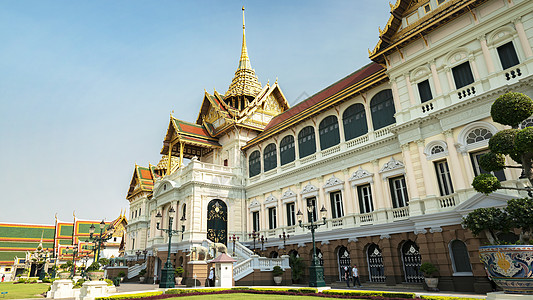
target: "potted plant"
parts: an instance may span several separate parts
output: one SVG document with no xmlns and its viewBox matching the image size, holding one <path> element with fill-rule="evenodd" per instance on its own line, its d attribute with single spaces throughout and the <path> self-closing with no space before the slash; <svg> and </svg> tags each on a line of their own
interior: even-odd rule
<svg viewBox="0 0 533 300">
<path fill-rule="evenodd" d="M 182 279 L 182 276 L 184 272 L 184 269 L 181 267 L 177 267 L 175 270 L 175 282 L 176 284 L 180 284 Z"/>
<path fill-rule="evenodd" d="M 284 270 L 279 266 L 274 266 L 272 271 L 273 277 L 274 282 L 278 285 L 281 285 L 282 280 L 282 276 L 284 272 Z"/>
<path fill-rule="evenodd" d="M 70 269 L 72 265 L 72 262 L 70 261 L 66 261 L 68 262 L 61 265 L 60 264 L 60 269 L 58 275 L 60 279 L 67 279 L 70 277 L 71 273 Z"/>
<path fill-rule="evenodd" d="M 520 293 L 533 294 L 533 277 L 529 277 L 531 273 L 529 258 L 533 256 L 533 246 L 531 240 L 533 229 L 533 187 L 533 132 L 533 127 L 519 129 L 518 125 L 533 114 L 533 100 L 521 93 L 507 93 L 497 98 L 491 108 L 491 115 L 494 121 L 513 128 L 502 130 L 492 136 L 489 141 L 489 152 L 480 157 L 479 164 L 485 171 L 490 172 L 498 171 L 507 168 L 518 168 L 522 170 L 524 176 L 529 182 L 529 186 L 523 187 L 502 186 L 498 179 L 493 174 L 481 174 L 475 177 L 472 184 L 475 190 L 485 194 L 489 194 L 499 189 L 509 189 L 528 192 L 529 198 L 508 200 L 506 208 L 502 209 L 493 207 L 476 209 L 463 218 L 463 225 L 475 235 L 484 234 L 492 245 L 479 247 L 480 258 L 492 279 L 507 293 Z M 504 241 L 504 236 L 511 237 L 514 230 L 521 230 L 520 235 L 518 239 Z M 517 165 L 506 165 L 506 156 L 510 156 Z"/>
<path fill-rule="evenodd" d="M 124 278 L 126 275 L 124 271 L 120 271 L 118 274 L 118 278 L 119 276 L 120 278 L 121 283 L 124 279 Z"/>
<path fill-rule="evenodd" d="M 425 282 L 429 289 L 433 290 L 434 291 L 438 291 L 437 287 L 438 285 L 438 278 L 433 275 L 438 272 L 438 269 L 433 263 L 429 262 L 425 262 L 421 264 L 420 271 L 424 274 L 425 280 Z"/>
<path fill-rule="evenodd" d="M 141 283 L 144 282 L 145 278 L 146 270 L 145 268 L 143 269 L 139 272 L 139 277 L 140 275 L 139 279 Z"/>
<path fill-rule="evenodd" d="M 305 264 L 302 258 L 298 256 L 291 254 L 289 258 L 289 265 L 291 269 L 291 278 L 294 284 L 295 283 L 299 283 L 300 280 L 303 276 L 305 267 Z"/>
<path fill-rule="evenodd" d="M 87 273 L 91 281 L 103 279 L 104 275 L 104 270 L 101 270 L 100 268 L 100 264 L 98 261 L 94 261 L 88 268 L 87 266 Z"/>
</svg>

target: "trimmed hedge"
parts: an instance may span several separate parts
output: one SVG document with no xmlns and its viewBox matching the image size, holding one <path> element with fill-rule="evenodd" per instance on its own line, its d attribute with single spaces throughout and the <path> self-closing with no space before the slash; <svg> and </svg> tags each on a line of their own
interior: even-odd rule
<svg viewBox="0 0 533 300">
<path fill-rule="evenodd" d="M 475 298 L 457 297 L 438 296 L 423 295 L 419 298 L 429 300 L 480 300 L 480 298 Z"/>
<path fill-rule="evenodd" d="M 98 297 L 94 299 L 96 300 L 110 300 L 129 299 L 136 299 L 149 297 L 162 295 L 164 293 L 161 291 L 159 292 L 150 292 L 144 293 L 130 294 L 120 295 L 105 297 Z"/>
<path fill-rule="evenodd" d="M 362 291 L 340 290 L 325 290 L 321 293 L 332 295 L 338 295 L 361 296 L 365 296 L 391 298 L 402 298 L 411 299 L 416 297 L 415 293 L 401 292 L 392 292 L 370 291 Z"/>
</svg>

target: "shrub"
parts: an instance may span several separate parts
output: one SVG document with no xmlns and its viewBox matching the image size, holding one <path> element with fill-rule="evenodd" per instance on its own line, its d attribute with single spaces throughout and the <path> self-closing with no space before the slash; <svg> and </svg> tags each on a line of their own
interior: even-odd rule
<svg viewBox="0 0 533 300">
<path fill-rule="evenodd" d="M 392 292 L 370 291 L 360 291 L 340 290 L 326 290 L 322 291 L 323 294 L 332 295 L 358 296 L 369 297 L 375 297 L 394 298 L 398 298 L 411 299 L 416 297 L 415 293 L 401 292 Z"/>
<path fill-rule="evenodd" d="M 479 300 L 479 298 L 470 298 L 458 297 L 440 296 L 422 295 L 420 297 L 421 299 L 434 300 Z"/>
<path fill-rule="evenodd" d="M 126 276 L 125 272 L 123 271 L 121 271 L 117 274 L 119 275 L 117 276 L 122 278 Z"/>
<path fill-rule="evenodd" d="M 500 154 L 511 154 L 514 150 L 515 142 L 515 138 L 519 130 L 517 129 L 506 129 L 498 132 L 491 137 L 489 141 L 489 148 L 492 152 Z"/>
<path fill-rule="evenodd" d="M 112 280 L 110 279 L 105 279 L 105 283 L 106 281 L 108 286 L 113 286 L 114 284 Z"/>
<path fill-rule="evenodd" d="M 175 276 L 182 277 L 180 276 L 184 273 L 184 269 L 181 267 L 177 267 L 175 270 Z"/>
<path fill-rule="evenodd" d="M 100 263 L 97 261 L 94 262 L 88 267 L 86 269 L 87 272 L 97 271 L 100 270 Z"/>
<path fill-rule="evenodd" d="M 274 277 L 281 276 L 283 275 L 284 271 L 280 266 L 274 266 L 272 273 Z"/>
<path fill-rule="evenodd" d="M 438 272 L 438 269 L 433 263 L 429 262 L 425 262 L 421 264 L 420 271 L 424 273 L 425 277 L 433 277 L 433 274 Z"/>
<path fill-rule="evenodd" d="M 527 96 L 521 93 L 509 92 L 498 97 L 491 107 L 491 115 L 494 121 L 498 123 L 515 127 L 516 126 L 533 114 L 533 101 Z"/>
<path fill-rule="evenodd" d="M 80 279 L 74 284 L 73 288 L 81 288 L 83 284 L 85 281 L 85 279 Z"/>
<path fill-rule="evenodd" d="M 140 276 L 144 277 L 146 273 L 146 269 L 142 269 L 139 273 L 139 277 Z"/>
<path fill-rule="evenodd" d="M 505 156 L 501 154 L 493 153 L 495 152 L 488 152 L 479 157 L 479 162 L 480 166 L 486 171 L 491 172 L 502 170 L 505 166 Z"/>
<path fill-rule="evenodd" d="M 472 183 L 472 185 L 476 191 L 481 192 L 479 193 L 489 194 L 501 188 L 501 184 L 497 178 L 494 175 L 486 173 L 485 174 L 481 174 L 475 177 Z"/>
<path fill-rule="evenodd" d="M 305 265 L 304 260 L 300 257 L 296 257 L 295 255 L 291 255 L 289 258 L 289 263 L 291 270 L 292 275 L 291 275 L 293 280 L 296 281 L 300 280 L 304 273 Z"/>
<path fill-rule="evenodd" d="M 157 292 L 151 292 L 132 294 L 128 294 L 118 295 L 106 297 L 98 297 L 94 299 L 96 300 L 111 300 L 130 299 L 136 299 L 149 297 L 162 295 L 163 294 L 162 290 Z"/>
</svg>

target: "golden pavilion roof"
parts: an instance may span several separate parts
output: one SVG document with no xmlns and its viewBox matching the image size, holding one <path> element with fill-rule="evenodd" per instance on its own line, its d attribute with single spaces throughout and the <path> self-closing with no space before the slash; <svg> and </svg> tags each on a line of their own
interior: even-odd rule
<svg viewBox="0 0 533 300">
<path fill-rule="evenodd" d="M 233 97 L 245 96 L 249 96 L 254 98 L 260 93 L 262 89 L 254 70 L 252 69 L 249 57 L 247 52 L 245 32 L 244 11 L 244 6 L 243 9 L 243 37 L 241 53 L 239 64 L 234 77 L 227 91 L 224 96 L 224 100 Z"/>
</svg>

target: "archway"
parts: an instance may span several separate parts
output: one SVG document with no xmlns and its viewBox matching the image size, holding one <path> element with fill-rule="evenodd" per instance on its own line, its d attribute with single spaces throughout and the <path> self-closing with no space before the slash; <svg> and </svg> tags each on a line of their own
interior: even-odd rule
<svg viewBox="0 0 533 300">
<path fill-rule="evenodd" d="M 227 244 L 227 206 L 221 199 L 215 199 L 210 201 L 207 207 L 207 238 L 213 242 Z"/>
<path fill-rule="evenodd" d="M 404 272 L 406 282 L 411 283 L 420 283 L 424 281 L 424 275 L 420 272 L 421 260 L 421 256 L 419 252 L 419 248 L 415 242 L 409 240 L 404 243 L 401 248 L 402 261 Z"/>
<path fill-rule="evenodd" d="M 371 282 L 385 282 L 383 259 L 382 253 L 379 247 L 375 244 L 371 244 L 367 250 L 367 258 L 369 270 L 369 278 Z"/>
<path fill-rule="evenodd" d="M 338 265 L 339 269 L 338 268 L 339 274 L 339 281 L 343 281 L 344 279 L 344 273 L 345 275 L 344 267 L 348 268 L 349 275 L 351 271 L 350 251 L 349 253 L 348 249 L 344 246 L 341 246 L 338 251 L 337 254 Z"/>
</svg>

